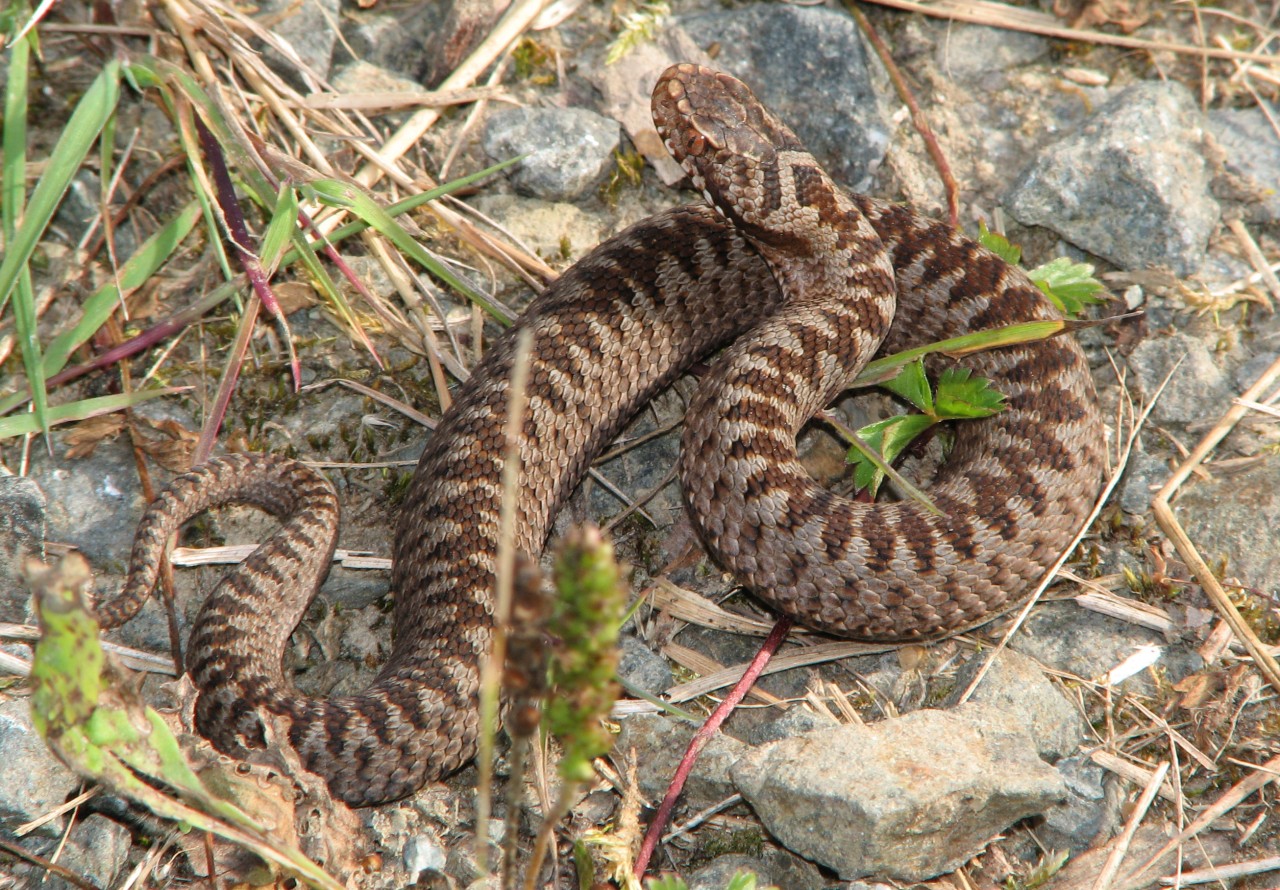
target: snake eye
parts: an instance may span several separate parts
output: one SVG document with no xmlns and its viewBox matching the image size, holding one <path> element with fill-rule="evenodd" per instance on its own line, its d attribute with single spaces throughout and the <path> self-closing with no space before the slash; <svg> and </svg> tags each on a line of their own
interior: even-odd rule
<svg viewBox="0 0 1280 890">
<path fill-rule="evenodd" d="M 694 156 L 700 156 L 705 152 L 706 146 L 706 141 L 702 134 L 695 131 L 690 134 L 686 148 L 689 155 Z"/>
</svg>

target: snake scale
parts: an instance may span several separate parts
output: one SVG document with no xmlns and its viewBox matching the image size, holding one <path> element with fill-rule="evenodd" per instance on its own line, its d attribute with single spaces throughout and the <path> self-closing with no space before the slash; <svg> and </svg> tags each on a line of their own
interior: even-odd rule
<svg viewBox="0 0 1280 890">
<path fill-rule="evenodd" d="M 515 543 L 525 553 L 540 553 L 553 520 L 594 459 L 648 400 L 700 360 L 723 348 L 689 407 L 679 468 L 690 514 L 711 554 L 758 596 L 805 625 L 850 638 L 924 641 L 975 625 L 1018 603 L 1077 531 L 1101 482 L 1101 422 L 1085 357 L 1071 337 L 1061 337 L 969 356 L 964 363 L 1007 396 L 1007 409 L 990 418 L 958 424 L 953 448 L 928 491 L 941 516 L 913 502 L 857 503 L 818 487 L 795 458 L 795 433 L 879 350 L 895 351 L 970 331 L 1059 316 L 1028 278 L 949 226 L 888 203 L 842 193 L 796 139 L 738 80 L 703 68 L 679 64 L 663 74 L 653 94 L 654 119 L 665 143 L 713 207 L 679 207 L 643 221 L 589 253 L 532 303 L 515 327 L 532 331 L 533 345 L 521 454 Z M 231 755 L 265 744 L 258 712 L 278 714 L 303 764 L 326 779 L 334 796 L 356 806 L 391 801 L 464 764 L 475 752 L 479 660 L 489 646 L 506 405 L 516 337 L 507 334 L 486 354 L 427 444 L 396 522 L 392 579 L 395 641 L 388 661 L 366 692 L 344 698 L 310 699 L 299 694 L 282 668 L 283 651 L 325 573 L 336 537 L 338 502 L 326 479 L 298 463 L 263 455 L 220 457 L 175 480 L 140 521 L 129 579 L 121 595 L 98 610 L 107 627 L 128 619 L 153 588 L 165 541 L 180 524 L 211 504 L 247 502 L 281 517 L 283 528 L 211 592 L 194 626 L 187 667 L 199 691 L 196 728 Z"/>
</svg>

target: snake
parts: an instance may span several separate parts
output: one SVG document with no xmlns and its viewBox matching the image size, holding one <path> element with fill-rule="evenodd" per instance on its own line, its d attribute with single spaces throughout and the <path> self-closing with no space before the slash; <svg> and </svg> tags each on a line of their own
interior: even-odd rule
<svg viewBox="0 0 1280 890">
<path fill-rule="evenodd" d="M 143 514 L 122 592 L 96 610 L 104 628 L 131 618 L 154 588 L 167 540 L 187 519 L 212 506 L 238 501 L 278 516 L 281 528 L 211 590 L 194 621 L 186 666 L 197 690 L 195 728 L 224 753 L 245 758 L 269 742 L 264 719 L 274 719 L 306 768 L 322 776 L 334 797 L 356 807 L 394 801 L 473 759 L 479 731 L 479 665 L 491 644 L 508 408 L 518 332 L 530 332 L 526 410 L 513 439 L 519 462 L 513 540 L 520 553 L 540 554 L 557 515 L 592 463 L 649 401 L 696 365 L 710 363 L 688 405 L 678 466 L 687 511 L 710 555 L 756 597 L 805 626 L 848 639 L 927 642 L 976 626 L 1021 603 L 1085 523 L 1102 479 L 1102 424 L 1086 356 L 1069 334 L 967 355 L 963 365 L 1005 395 L 1003 411 L 956 424 L 949 452 L 926 491 L 933 507 L 912 499 L 863 502 L 817 484 L 797 458 L 796 434 L 812 415 L 842 393 L 869 359 L 962 334 L 1062 316 L 1028 276 L 958 230 L 897 204 L 842 191 L 796 137 L 737 79 L 704 67 L 680 63 L 663 72 L 652 94 L 653 120 L 667 148 L 708 202 L 662 211 L 604 242 L 563 272 L 484 355 L 429 438 L 396 516 L 390 586 L 394 599 L 391 654 L 368 688 L 355 695 L 323 698 L 301 695 L 282 665 L 289 639 L 326 574 L 337 536 L 339 500 L 323 475 L 301 463 L 268 454 L 228 454 L 177 477 Z M 932 374 L 959 361 L 942 355 Z"/>
</svg>

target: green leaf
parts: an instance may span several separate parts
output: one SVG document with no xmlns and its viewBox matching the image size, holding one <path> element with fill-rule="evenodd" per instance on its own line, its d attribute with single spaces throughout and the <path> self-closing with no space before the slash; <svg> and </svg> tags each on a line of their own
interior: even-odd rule
<svg viewBox="0 0 1280 890">
<path fill-rule="evenodd" d="M 177 739 L 159 714 L 142 703 L 127 674 L 107 658 L 98 639 L 98 623 L 85 606 L 85 592 L 93 585 L 87 562 L 74 553 L 53 568 L 28 563 L 26 574 L 43 630 L 32 660 L 32 722 L 56 754 L 73 770 L 151 809 L 155 814 L 216 834 L 303 878 L 312 887 L 342 890 L 342 886 L 292 846 L 230 802 L 214 795 L 189 766 Z M 139 778 L 139 774 L 156 779 L 178 794 L 178 798 Z M 233 774 L 223 778 L 242 781 Z"/>
<path fill-rule="evenodd" d="M 119 94 L 120 63 L 110 59 L 78 103 L 45 164 L 43 174 L 33 190 L 22 221 L 7 248 L 0 269 L 0 308 L 7 301 L 21 272 L 26 266 L 41 236 L 57 209 L 76 172 L 115 109 Z"/>
<path fill-rule="evenodd" d="M 176 216 L 143 242 L 136 251 L 119 269 L 115 278 L 85 300 L 81 310 L 81 317 L 75 326 L 52 339 L 46 348 L 44 358 L 44 373 L 50 377 L 62 370 L 71 354 L 97 332 L 106 319 L 119 307 L 122 289 L 127 292 L 141 286 L 175 253 L 200 218 L 200 206 L 194 201 L 188 203 Z"/>
<path fill-rule="evenodd" d="M 933 398 L 924 368 L 922 356 L 904 367 L 894 378 L 883 383 L 883 386 L 907 401 L 926 414 L 931 415 L 935 414 Z"/>
<path fill-rule="evenodd" d="M 270 222 L 263 237 L 260 249 L 262 265 L 269 275 L 273 273 L 284 250 L 297 230 L 298 214 L 298 202 L 293 186 L 287 182 L 281 184 Z"/>
<path fill-rule="evenodd" d="M 48 411 L 45 420 L 50 427 L 63 423 L 79 421 L 90 417 L 123 409 L 153 398 L 184 392 L 189 388 L 177 387 L 148 389 L 85 399 L 52 407 Z M 34 414 L 22 413 L 0 419 L 0 439 L 40 432 L 42 428 Z"/>
<path fill-rule="evenodd" d="M 47 431 L 49 423 L 42 355 L 30 278 L 29 261 L 77 171 L 114 112 L 119 95 L 120 63 L 110 59 L 80 100 L 62 131 L 22 214 L 21 224 L 11 233 L 6 231 L 6 251 L 0 266 L 0 309 L 14 296 L 14 326 L 21 348 L 23 364 L 31 387 L 34 416 L 41 431 Z M 9 227 L 11 212 L 21 207 L 21 185 L 25 180 L 22 160 L 24 156 L 20 151 L 15 158 L 6 160 L 6 169 L 15 159 L 19 170 L 3 170 L 9 185 L 2 202 Z M 25 40 L 17 47 L 9 69 L 10 76 L 17 74 L 16 82 L 9 84 L 5 112 L 12 110 L 13 90 L 26 84 Z M 25 122 L 7 118 L 5 122 L 4 148 L 8 156 L 17 137 L 13 128 L 22 127 L 25 133 Z"/>
<path fill-rule="evenodd" d="M 928 354 L 941 353 L 954 357 L 1004 346 L 1021 344 L 1056 336 L 1064 330 L 1066 323 L 1060 319 L 1048 319 L 1040 321 L 1026 322 L 966 334 L 885 356 L 868 363 L 851 384 L 851 388 L 882 384 L 897 374 L 901 368 L 917 358 Z"/>
<path fill-rule="evenodd" d="M 1105 287 L 1093 276 L 1094 268 L 1091 264 L 1073 262 L 1069 257 L 1060 257 L 1029 271 L 1028 276 L 1064 314 L 1073 317 L 1079 315 L 1086 304 L 1104 302 L 1096 296 Z"/>
<path fill-rule="evenodd" d="M 688 886 L 686 882 L 676 874 L 669 874 L 653 878 L 648 879 L 645 884 L 646 890 L 688 890 Z"/>
<path fill-rule="evenodd" d="M 857 431 L 858 437 L 881 457 L 885 464 L 891 464 L 913 440 L 937 422 L 934 418 L 924 414 L 896 415 L 867 425 Z M 848 453 L 847 460 L 854 466 L 854 476 L 856 488 L 869 490 L 874 497 L 884 477 L 883 470 L 855 445 Z"/>
<path fill-rule="evenodd" d="M 990 231 L 984 221 L 980 220 L 978 242 L 984 247 L 996 254 L 1011 265 L 1016 265 L 1021 261 L 1022 251 L 1020 247 L 1011 243 L 1003 234 Z"/>
<path fill-rule="evenodd" d="M 474 302 L 503 324 L 509 324 L 511 320 L 483 296 L 467 285 L 420 245 L 386 210 L 364 192 L 348 183 L 337 180 L 317 180 L 308 184 L 308 188 L 327 203 L 350 210 L 434 275 Z"/>
<path fill-rule="evenodd" d="M 948 368 L 939 378 L 936 395 L 937 413 L 941 419 L 965 419 L 986 417 L 996 413 L 1002 409 L 1005 398 L 1003 394 L 991 388 L 991 381 L 982 377 L 973 377 L 968 368 Z"/>
</svg>

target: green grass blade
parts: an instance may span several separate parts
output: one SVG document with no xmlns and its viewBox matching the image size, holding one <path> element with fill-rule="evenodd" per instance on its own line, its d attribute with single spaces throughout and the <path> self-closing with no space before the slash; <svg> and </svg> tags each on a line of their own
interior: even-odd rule
<svg viewBox="0 0 1280 890">
<path fill-rule="evenodd" d="M 975 352 L 1045 339 L 1062 333 L 1068 327 L 1063 320 L 1054 319 L 1015 324 L 989 330 L 969 333 L 907 350 L 877 359 L 867 364 L 850 386 L 854 388 L 880 384 L 894 377 L 902 367 L 922 356 L 934 353 L 944 353 L 953 357 Z"/>
<path fill-rule="evenodd" d="M 335 180 L 317 180 L 308 185 L 316 194 L 329 203 L 349 209 L 390 241 L 403 253 L 409 256 L 434 275 L 475 303 L 504 325 L 512 323 L 510 319 L 487 299 L 456 276 L 430 254 L 383 208 L 363 192 L 347 183 Z"/>
<path fill-rule="evenodd" d="M 263 267 L 270 272 L 275 269 L 284 249 L 297 229 L 298 221 L 298 202 L 293 186 L 289 183 L 283 183 L 280 187 L 270 221 L 261 241 L 260 256 Z"/>
<path fill-rule="evenodd" d="M 185 392 L 187 387 L 162 387 L 87 399 L 48 408 L 46 420 L 50 427 L 120 410 L 154 398 Z M 20 414 L 0 419 L 0 439 L 40 432 L 45 428 L 38 422 L 33 414 Z"/>
<path fill-rule="evenodd" d="M 113 112 L 119 96 L 120 64 L 110 59 L 77 105 L 46 164 L 45 172 L 33 191 L 21 226 L 17 229 L 0 265 L 0 309 L 7 302 L 20 275 L 61 201 L 75 174 Z"/>
<path fill-rule="evenodd" d="M 119 94 L 120 64 L 110 59 L 75 108 L 54 149 L 22 215 L 22 222 L 6 238 L 6 251 L 0 266 L 0 310 L 16 292 L 14 303 L 15 332 L 22 349 L 24 367 L 32 390 L 33 419 L 44 432 L 49 425 L 41 352 L 28 262 L 81 164 L 114 112 Z M 17 182 L 9 178 L 10 152 L 17 137 L 10 136 L 9 127 L 21 127 L 25 139 L 25 119 L 5 118 L 6 179 L 12 184 L 6 189 L 5 204 L 8 211 L 21 201 L 13 189 L 21 190 L 24 182 L 25 157 L 19 154 Z M 11 64 L 10 74 L 18 73 L 19 84 L 26 83 L 26 65 Z M 16 86 L 10 82 L 6 105 L 6 112 Z"/>
<path fill-rule="evenodd" d="M 201 206 L 193 200 L 172 220 L 146 240 L 132 256 L 119 269 L 117 278 L 119 286 L 114 282 L 105 285 L 88 298 L 84 303 L 80 320 L 73 328 L 55 337 L 47 346 L 43 368 L 44 375 L 51 376 L 62 370 L 71 353 L 91 337 L 119 305 L 121 290 L 128 291 L 141 286 L 171 257 L 201 217 Z"/>
<path fill-rule="evenodd" d="M 10 46 L 4 105 L 3 132 L 2 140 L 3 158 L 0 167 L 0 214 L 5 244 L 11 244 L 22 212 L 25 182 L 28 100 L 28 68 L 30 49 L 29 40 L 25 38 Z M 22 4 L 15 4 L 10 11 L 15 12 L 24 8 Z"/>
</svg>

